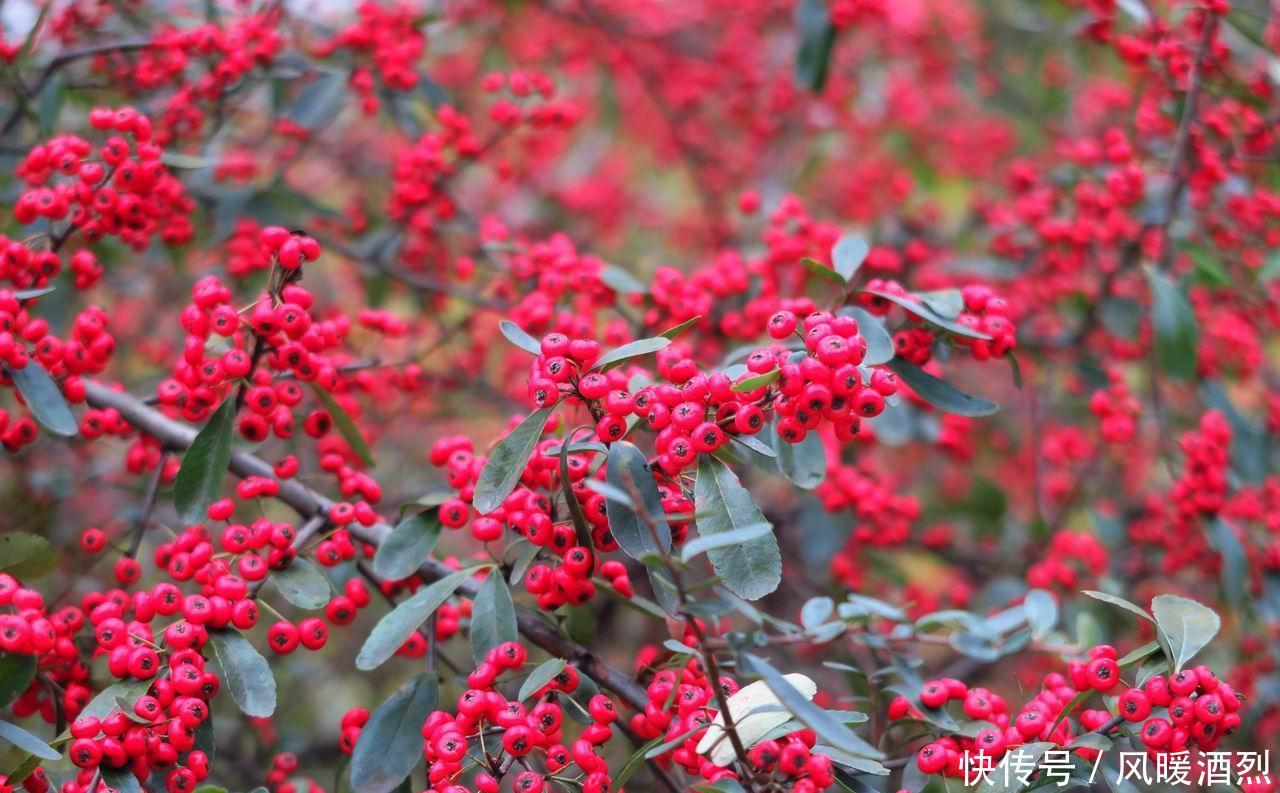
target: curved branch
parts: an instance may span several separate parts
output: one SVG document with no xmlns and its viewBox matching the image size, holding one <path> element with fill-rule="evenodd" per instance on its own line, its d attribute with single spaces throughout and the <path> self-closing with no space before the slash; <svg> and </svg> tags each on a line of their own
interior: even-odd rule
<svg viewBox="0 0 1280 793">
<path fill-rule="evenodd" d="M 587 648 L 562 635 L 556 628 L 536 616 L 518 614 L 519 631 L 529 640 L 549 653 L 570 661 L 600 686 L 616 695 L 634 709 L 643 710 L 648 701 L 645 689 L 629 675 L 611 666 Z M 196 429 L 171 419 L 131 394 L 113 389 L 99 382 L 85 381 L 87 403 L 98 408 L 115 408 L 130 425 L 158 441 L 169 450 L 182 451 L 189 447 L 197 433 Z M 277 498 L 306 518 L 327 514 L 335 502 L 295 480 L 280 481 Z M 230 471 L 240 477 L 257 476 L 275 479 L 275 474 L 271 465 L 257 456 L 241 451 L 232 451 Z M 382 521 L 367 527 L 355 522 L 347 528 L 356 539 L 378 547 L 385 540 L 393 528 Z M 429 582 L 456 572 L 436 559 L 429 559 L 417 572 Z M 458 591 L 467 596 L 475 596 L 479 586 L 469 580 Z"/>
</svg>

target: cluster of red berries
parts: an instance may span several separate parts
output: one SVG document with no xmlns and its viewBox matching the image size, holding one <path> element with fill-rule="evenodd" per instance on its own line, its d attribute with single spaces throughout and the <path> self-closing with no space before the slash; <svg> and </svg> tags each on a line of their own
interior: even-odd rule
<svg viewBox="0 0 1280 793">
<path fill-rule="evenodd" d="M 532 708 L 518 700 L 509 699 L 496 689 L 500 677 L 523 668 L 528 652 L 516 641 L 494 647 L 466 677 L 469 688 L 458 697 L 456 711 L 434 710 L 422 726 L 423 750 L 428 763 L 428 778 L 432 787 L 442 793 L 472 793 L 460 780 L 470 743 L 482 734 L 490 739 L 481 772 L 472 782 L 477 793 L 496 793 L 513 763 L 505 760 L 520 760 L 534 754 L 542 760 L 548 774 L 557 774 L 574 765 L 583 773 L 584 791 L 603 793 L 609 789 L 608 769 L 598 749 L 614 736 L 613 723 L 618 717 L 613 701 L 601 693 L 592 696 L 585 709 L 591 723 L 566 747 L 562 697 L 572 695 L 578 689 L 578 671 L 569 665 L 534 694 Z M 353 752 L 368 714 L 360 708 L 345 714 L 340 747 L 346 752 Z M 524 769 L 515 773 L 513 789 L 522 793 L 538 793 L 550 789 L 543 774 L 522 765 Z"/>
<path fill-rule="evenodd" d="M 38 299 L 19 300 L 15 293 L 5 289 L 0 289 L 0 369 L 0 388 L 14 388 L 12 372 L 31 366 L 41 367 L 56 380 L 61 380 L 63 394 L 71 403 L 82 403 L 86 397 L 82 377 L 102 372 L 115 353 L 117 341 L 107 329 L 109 317 L 107 312 L 96 306 L 85 307 L 72 322 L 70 337 L 64 340 L 51 333 L 48 321 L 31 313 Z M 6 408 L 0 408 L 0 442 L 12 454 L 38 438 L 38 426 L 30 416 L 22 415 L 15 418 Z M 121 435 L 124 429 L 118 415 L 90 411 L 82 421 L 82 427 Z"/>
<path fill-rule="evenodd" d="M 70 218 L 71 228 L 81 231 L 91 243 L 113 235 L 136 250 L 145 250 L 157 234 L 167 245 L 178 246 L 190 241 L 194 231 L 189 216 L 195 206 L 181 182 L 171 175 L 161 160 L 163 149 L 151 140 L 151 121 L 130 107 L 114 110 L 100 108 L 90 111 L 89 122 L 97 131 L 117 131 L 99 147 L 76 135 L 62 135 L 33 147 L 14 172 L 30 186 L 14 205 L 14 217 L 24 225 L 42 218 L 54 221 Z"/>
<path fill-rule="evenodd" d="M 205 659 L 199 651 L 207 637 L 204 627 L 183 621 L 169 625 L 158 640 L 149 624 L 160 611 L 173 615 L 183 603 L 176 587 L 130 595 L 121 590 L 89 593 L 79 607 L 69 606 L 47 615 L 43 598 L 5 574 L 0 574 L 0 607 L 13 607 L 14 613 L 0 614 L 0 649 L 7 653 L 37 656 L 39 666 L 61 689 L 60 701 L 54 702 L 46 686 L 37 679 L 12 703 L 15 715 L 22 717 L 38 713 L 51 724 L 61 712 L 71 717 L 69 758 L 80 770 L 71 790 L 85 790 L 99 766 L 125 769 L 141 779 L 160 772 L 170 793 L 188 793 L 208 775 L 208 757 L 197 745 L 197 728 L 210 717 L 209 703 L 222 687 L 218 676 L 205 668 Z M 115 705 L 101 716 L 80 714 L 90 702 L 89 667 L 76 644 L 75 635 L 87 625 L 93 629 L 96 653 L 107 655 L 109 673 L 121 680 L 153 681 L 128 701 L 129 714 Z"/>
<path fill-rule="evenodd" d="M 917 753 L 916 764 L 922 772 L 960 778 L 976 753 L 998 761 L 1007 750 L 1028 742 L 1047 741 L 1067 747 L 1077 734 L 1065 708 L 1080 692 L 1109 693 L 1122 684 L 1117 652 L 1111 645 L 1100 645 L 1089 649 L 1087 661 L 1070 662 L 1067 676 L 1053 672 L 1044 677 L 1042 689 L 1014 716 L 1003 699 L 983 688 L 969 688 L 962 682 L 951 678 L 926 682 L 919 695 L 920 704 L 929 709 L 945 708 L 952 701 L 960 702 L 966 718 L 991 723 L 973 736 L 943 736 L 923 746 Z M 1240 727 L 1239 700 L 1230 685 L 1220 681 L 1208 667 L 1200 666 L 1170 676 L 1154 675 L 1140 687 L 1131 687 L 1118 697 L 1116 716 L 1105 710 L 1083 710 L 1078 718 L 1081 731 L 1111 731 L 1123 722 L 1142 723 L 1138 733 L 1148 751 L 1182 751 L 1193 745 L 1204 751 L 1214 751 L 1223 736 Z M 899 697 L 892 702 L 888 714 L 894 720 L 922 715 L 906 697 Z M 1168 708 L 1169 718 L 1149 718 L 1153 707 Z M 1085 747 L 1074 750 L 1088 759 L 1096 757 L 1097 750 Z"/>
<path fill-rule="evenodd" d="M 1092 534 L 1061 530 L 1053 535 L 1043 559 L 1031 565 L 1027 570 L 1026 579 L 1030 588 L 1055 589 L 1064 593 L 1074 592 L 1086 587 L 1106 571 L 1109 555 L 1106 546 Z"/>
<path fill-rule="evenodd" d="M 955 308 L 942 306 L 940 301 L 931 302 L 924 297 L 913 295 L 895 280 L 872 278 L 866 284 L 868 292 L 861 294 L 861 303 L 872 315 L 885 316 L 896 306 L 894 302 L 871 292 L 880 292 L 912 302 L 956 324 L 989 338 L 976 338 L 970 335 L 950 332 L 940 328 L 919 326 L 898 331 L 894 336 L 895 349 L 899 356 L 921 367 L 932 359 L 934 343 L 941 334 L 946 334 L 956 346 L 967 350 L 975 360 L 984 361 L 994 357 L 1002 357 L 1016 347 L 1016 324 L 1011 320 L 1009 304 L 990 287 L 979 285 L 970 285 L 960 289 L 961 305 Z M 907 309 L 902 309 L 912 322 L 921 322 L 921 317 Z"/>
<path fill-rule="evenodd" d="M 596 570 L 598 553 L 617 550 L 617 544 L 609 532 L 604 496 L 587 486 L 589 463 L 588 452 L 567 455 L 572 490 L 592 528 L 593 549 L 579 545 L 576 530 L 570 522 L 555 523 L 550 499 L 538 491 L 556 491 L 559 487 L 559 455 L 550 453 L 562 444 L 554 438 L 543 439 L 535 450 L 521 478 L 523 486 L 517 487 L 498 508 L 484 515 L 475 514 L 470 501 L 486 458 L 474 456 L 470 439 L 464 436 L 450 436 L 437 441 L 430 453 L 431 464 L 446 468 L 449 484 L 460 492 L 458 497 L 445 500 L 438 512 L 443 526 L 460 530 L 469 523 L 472 536 L 485 544 L 500 539 L 507 529 L 527 539 L 535 546 L 549 550 L 550 555 L 530 566 L 525 575 L 525 586 L 544 610 L 553 610 L 567 603 L 587 603 L 597 591 L 592 577 Z M 600 574 L 623 596 L 634 594 L 626 570 L 620 563 L 607 561 L 600 565 Z M 664 491 L 664 507 L 671 513 L 692 511 L 688 499 L 676 492 Z M 681 536 L 687 526 L 677 521 L 672 524 L 673 536 Z M 595 477 L 603 478 L 603 469 Z"/>
<path fill-rule="evenodd" d="M 1117 372 L 1109 373 L 1110 382 L 1107 388 L 1096 391 L 1090 396 L 1089 409 L 1099 420 L 1101 437 L 1107 443 L 1118 446 L 1126 444 L 1134 438 L 1137 430 L 1137 421 L 1141 412 L 1141 403 L 1133 394 Z"/>
<path fill-rule="evenodd" d="M 426 39 L 421 31 L 419 21 L 420 12 L 410 3 L 400 2 L 385 4 L 367 0 L 356 5 L 357 21 L 314 47 L 315 54 L 320 57 L 328 57 L 340 50 L 352 50 L 359 61 L 365 56 L 372 56 L 374 70 L 384 86 L 393 90 L 409 91 L 419 84 L 418 64 L 426 48 Z M 357 82 L 356 73 L 369 74 L 369 70 L 362 68 L 353 72 L 352 81 Z M 373 93 L 360 90 L 367 103 Z M 373 108 L 377 107 L 375 98 Z"/>
</svg>

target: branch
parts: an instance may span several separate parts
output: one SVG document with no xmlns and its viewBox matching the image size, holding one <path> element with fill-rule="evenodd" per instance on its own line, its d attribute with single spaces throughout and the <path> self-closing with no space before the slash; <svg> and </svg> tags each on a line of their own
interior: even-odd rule
<svg viewBox="0 0 1280 793">
<path fill-rule="evenodd" d="M 530 641 L 549 653 L 567 660 L 603 688 L 616 695 L 635 710 L 642 711 L 649 701 L 645 689 L 629 675 L 611 666 L 587 648 L 562 635 L 557 628 L 530 614 L 520 613 L 517 617 L 520 632 Z M 129 424 L 173 451 L 182 451 L 189 447 L 198 431 L 170 418 L 131 394 L 115 390 L 97 381 L 85 380 L 86 400 L 92 407 L 116 409 Z M 308 519 L 327 514 L 335 502 L 295 480 L 283 480 L 276 498 Z M 257 456 L 241 451 L 232 451 L 230 471 L 241 478 L 252 476 L 275 478 L 272 466 Z M 354 522 L 347 529 L 359 541 L 377 546 L 385 541 L 393 527 L 381 521 L 369 527 Z M 417 571 L 429 583 L 456 572 L 438 560 L 429 559 Z M 480 587 L 468 580 L 458 590 L 463 596 L 474 597 Z"/>
</svg>

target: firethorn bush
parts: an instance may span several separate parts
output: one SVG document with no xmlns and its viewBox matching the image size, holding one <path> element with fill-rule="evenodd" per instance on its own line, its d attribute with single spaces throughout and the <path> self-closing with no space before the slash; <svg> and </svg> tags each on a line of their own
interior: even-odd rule
<svg viewBox="0 0 1280 793">
<path fill-rule="evenodd" d="M 0 7 L 0 159 L 0 793 L 497 793 L 1037 790 L 1280 789 L 1265 753 L 1280 741 L 1280 170 L 1280 6 L 1263 0 L 460 0 L 333 3 L 29 0 Z"/>
</svg>

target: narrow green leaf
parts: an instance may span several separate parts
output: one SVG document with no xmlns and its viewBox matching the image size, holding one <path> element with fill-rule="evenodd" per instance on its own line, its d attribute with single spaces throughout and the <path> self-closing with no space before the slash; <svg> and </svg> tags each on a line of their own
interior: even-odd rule
<svg viewBox="0 0 1280 793">
<path fill-rule="evenodd" d="M 222 496 L 231 453 L 232 432 L 235 416 L 235 397 L 228 397 L 214 412 L 205 427 L 200 430 L 184 456 L 174 484 L 175 508 L 186 523 L 202 523 L 207 520 L 206 509 Z"/>
<path fill-rule="evenodd" d="M 641 339 L 625 344 L 605 354 L 593 365 L 592 369 L 604 372 L 630 359 L 654 353 L 666 347 L 671 343 L 672 339 L 662 336 Z"/>
<path fill-rule="evenodd" d="M 29 688 L 37 673 L 37 656 L 12 653 L 0 653 L 0 708 L 6 707 Z"/>
<path fill-rule="evenodd" d="M 372 564 L 375 575 L 386 581 L 398 581 L 413 575 L 430 557 L 440 537 L 442 530 L 438 508 L 432 508 L 412 514 L 399 522 L 376 551 Z"/>
<path fill-rule="evenodd" d="M 635 773 L 645 763 L 647 751 L 663 744 L 663 736 L 660 735 L 638 747 L 613 777 L 610 782 L 611 789 L 618 790 L 623 790 L 625 785 Z"/>
<path fill-rule="evenodd" d="M 1221 517 L 1213 520 L 1209 527 L 1208 538 L 1212 547 L 1218 552 L 1221 558 L 1220 583 L 1227 602 L 1233 609 L 1240 609 L 1244 604 L 1249 577 L 1247 555 L 1234 529 L 1221 519 Z"/>
<path fill-rule="evenodd" d="M 835 271 L 847 282 L 851 280 L 863 263 L 869 252 L 869 247 L 865 240 L 856 235 L 845 235 L 839 239 L 832 249 L 832 257 Z"/>
<path fill-rule="evenodd" d="M 817 260 L 805 256 L 801 261 L 806 270 L 824 280 L 842 287 L 846 285 L 846 279 L 832 268 Z"/>
<path fill-rule="evenodd" d="M 644 283 L 627 271 L 615 265 L 605 265 L 599 275 L 600 281 L 618 294 L 645 294 L 648 290 Z"/>
<path fill-rule="evenodd" d="M 474 574 L 475 568 L 470 568 L 453 573 L 417 591 L 414 595 L 400 603 L 377 623 L 357 655 L 356 666 L 363 671 L 369 671 L 380 666 L 393 655 L 416 630 L 464 583 Z"/>
<path fill-rule="evenodd" d="M 61 437 L 75 437 L 78 433 L 78 424 L 61 390 L 38 360 L 30 359 L 24 367 L 17 369 L 3 363 L 3 368 L 26 403 L 36 420 L 49 431 Z"/>
<path fill-rule="evenodd" d="M 265 718 L 273 715 L 277 704 L 277 688 L 270 666 L 264 658 L 240 632 L 233 630 L 211 630 L 209 634 L 208 646 L 212 649 L 214 659 L 222 671 L 222 680 L 229 690 L 233 699 L 245 714 L 252 717 Z"/>
<path fill-rule="evenodd" d="M 682 334 L 687 330 L 693 327 L 702 319 L 702 315 L 697 315 L 675 326 L 664 331 L 659 334 L 662 338 L 673 340 Z"/>
<path fill-rule="evenodd" d="M 490 454 L 480 474 L 474 493 L 473 506 L 482 515 L 494 511 L 517 486 L 528 462 L 541 437 L 553 407 L 544 407 L 532 412 L 515 428 L 503 438 Z"/>
<path fill-rule="evenodd" d="M 310 610 L 322 608 L 329 602 L 331 594 L 330 586 L 327 580 L 310 561 L 300 556 L 293 559 L 287 567 L 281 570 L 272 570 L 269 577 L 279 592 L 291 603 L 300 608 Z"/>
<path fill-rule="evenodd" d="M 1146 620 L 1154 623 L 1155 621 L 1150 614 L 1135 604 L 1123 598 L 1098 591 L 1088 590 L 1083 590 L 1082 593 L 1087 596 L 1092 598 L 1126 610 Z"/>
<path fill-rule="evenodd" d="M 1160 643 L 1153 640 L 1129 653 L 1118 660 L 1117 664 L 1123 669 L 1143 661 L 1161 649 Z"/>
<path fill-rule="evenodd" d="M 702 554 L 749 542 L 766 535 L 772 535 L 772 525 L 766 522 L 761 522 L 711 535 L 701 535 L 686 542 L 681 549 L 681 557 L 682 561 L 688 561 Z M 708 457 L 721 465 L 725 465 L 715 458 Z"/>
<path fill-rule="evenodd" d="M 313 390 L 322 406 L 331 416 L 340 433 L 357 456 L 366 467 L 373 468 L 376 464 L 371 451 L 358 426 L 349 414 L 329 392 L 313 383 Z"/>
<path fill-rule="evenodd" d="M 113 683 L 96 695 L 81 712 L 80 717 L 93 717 L 101 719 L 120 709 L 116 702 L 121 699 L 133 702 L 148 692 L 153 680 L 127 680 Z"/>
<path fill-rule="evenodd" d="M 770 459 L 776 459 L 777 453 L 769 446 L 754 436 L 744 435 L 740 435 L 731 437 L 731 441 L 746 447 L 752 452 Z"/>
<path fill-rule="evenodd" d="M 731 390 L 738 393 L 748 393 L 778 380 L 780 376 L 780 369 L 776 368 L 767 372 L 746 378 L 731 386 Z"/>
<path fill-rule="evenodd" d="M 609 487 L 627 496 L 629 503 L 622 503 L 613 499 L 606 500 L 606 512 L 610 529 L 615 539 L 628 555 L 638 560 L 651 553 L 661 555 L 671 548 L 671 530 L 665 516 L 661 497 L 643 453 L 631 443 L 623 441 L 612 444 L 608 457 L 606 480 Z M 639 503 L 635 503 L 633 494 L 639 495 Z"/>
<path fill-rule="evenodd" d="M 895 304 L 912 314 L 931 324 L 955 334 L 980 340 L 991 340 L 990 336 L 980 332 L 942 316 L 926 305 L 911 298 L 877 290 L 859 290 L 865 294 L 870 294 Z"/>
<path fill-rule="evenodd" d="M 794 64 L 793 74 L 796 85 L 805 90 L 820 92 L 826 83 L 830 59 L 836 36 L 836 28 L 831 23 L 826 3 L 822 0 L 800 0 L 793 14 L 793 21 L 800 39 Z"/>
<path fill-rule="evenodd" d="M 375 709 L 361 733 L 351 757 L 350 774 L 352 787 L 356 793 L 388 793 L 409 776 L 422 758 L 422 726 L 437 705 L 439 685 L 434 672 L 415 675 Z"/>
<path fill-rule="evenodd" d="M 785 677 L 760 656 L 745 654 L 740 657 L 740 667 L 743 672 L 760 677 L 783 705 L 798 720 L 814 731 L 821 738 L 834 747 L 853 754 L 864 755 L 872 759 L 882 759 L 884 755 L 849 730 L 841 720 L 812 702 L 788 682 Z"/>
<path fill-rule="evenodd" d="M 1151 608 L 1157 627 L 1164 636 L 1172 654 L 1170 659 L 1175 671 L 1180 670 L 1217 635 L 1221 625 L 1220 617 L 1211 609 L 1193 600 L 1175 595 L 1159 595 L 1152 599 Z"/>
<path fill-rule="evenodd" d="M 488 574 L 473 601 L 470 632 L 470 641 L 473 659 L 477 664 L 483 661 L 488 651 L 506 642 L 517 641 L 519 637 L 516 614 L 511 593 L 500 570 L 495 569 Z"/>
<path fill-rule="evenodd" d="M 504 320 L 499 323 L 499 329 L 510 342 L 517 347 L 536 356 L 541 354 L 541 344 L 515 323 L 509 320 Z"/>
<path fill-rule="evenodd" d="M 732 470 L 714 457 L 705 455 L 700 459 L 695 486 L 696 525 L 700 536 L 686 544 L 682 556 L 686 560 L 705 550 L 713 568 L 727 588 L 746 600 L 756 600 L 774 591 L 781 581 L 782 564 L 779 548 L 771 526 Z"/>
<path fill-rule="evenodd" d="M 37 757 L 47 760 L 57 760 L 61 757 L 60 753 L 39 737 L 16 725 L 6 721 L 0 721 L 0 741 L 7 742 Z"/>
<path fill-rule="evenodd" d="M 7 573 L 22 582 L 30 582 L 41 578 L 57 568 L 57 556 L 48 540 L 41 536 L 24 532 L 10 532 L 0 535 L 0 573 Z"/>
<path fill-rule="evenodd" d="M 1147 278 L 1152 300 L 1152 325 L 1155 336 L 1156 358 L 1160 368 L 1166 375 L 1177 380 L 1188 380 L 1195 376 L 1197 366 L 1199 330 L 1195 314 L 1185 295 L 1162 273 L 1154 269 L 1147 269 Z"/>
<path fill-rule="evenodd" d="M 924 400 L 935 407 L 945 412 L 968 417 L 979 417 L 989 415 L 997 411 L 998 407 L 995 403 L 964 393 L 949 383 L 931 374 L 903 359 L 895 358 L 886 365 L 893 371 Z"/>
<path fill-rule="evenodd" d="M 51 286 L 23 290 L 19 290 L 13 293 L 13 297 L 20 301 L 26 301 L 35 299 L 49 294 L 55 291 L 57 287 Z"/>
<path fill-rule="evenodd" d="M 561 673 L 568 664 L 564 659 L 553 658 L 544 662 L 534 669 L 522 684 L 517 695 L 517 701 L 525 701 Z"/>
</svg>

